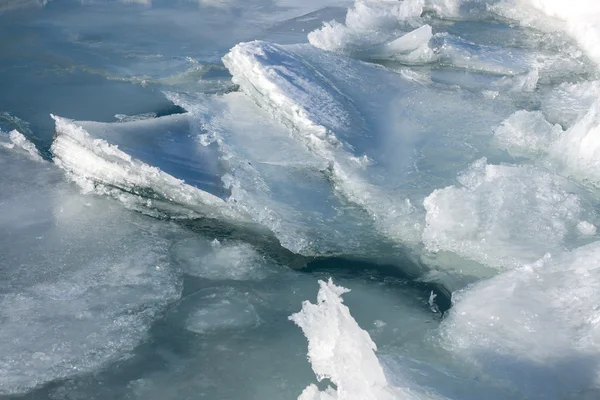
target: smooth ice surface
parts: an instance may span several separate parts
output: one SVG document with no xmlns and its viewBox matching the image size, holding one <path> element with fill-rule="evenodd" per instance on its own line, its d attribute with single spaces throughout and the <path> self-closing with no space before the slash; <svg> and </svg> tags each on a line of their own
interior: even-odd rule
<svg viewBox="0 0 600 400">
<path fill-rule="evenodd" d="M 0 225 L 1 229 L 0 258 L 2 277 L 0 281 L 0 335 L 3 339 L 0 345 L 0 394 L 7 395 L 21 393 L 50 381 L 95 371 L 109 362 L 126 359 L 138 343 L 146 338 L 146 333 L 154 318 L 158 317 L 166 305 L 180 296 L 181 281 L 169 268 L 169 243 L 166 237 L 173 229 L 122 209 L 118 204 L 80 195 L 61 180 L 60 173 L 49 162 L 29 160 L 27 155 L 0 148 L 0 163 L 4 172 L 0 181 Z"/>
<path fill-rule="evenodd" d="M 217 333 L 257 326 L 261 322 L 253 305 L 247 301 L 242 293 L 236 293 L 234 289 L 225 287 L 218 290 L 207 289 L 196 293 L 192 296 L 198 297 L 194 301 L 194 307 L 188 315 L 185 324 L 185 328 L 190 331 L 201 334 Z"/>
<path fill-rule="evenodd" d="M 271 262 L 259 253 L 251 246 L 245 243 L 222 243 L 215 239 L 211 241 L 203 238 L 189 237 L 176 243 L 171 250 L 174 259 L 181 267 L 182 271 L 190 275 L 210 279 L 229 279 L 239 281 L 264 279 L 274 268 Z"/>
<path fill-rule="evenodd" d="M 187 114 L 176 114 L 156 118 L 140 116 L 127 117 L 121 122 L 104 123 L 89 121 L 74 121 L 74 124 L 82 127 L 95 139 L 102 139 L 117 147 L 122 151 L 144 163 L 158 168 L 162 171 L 181 180 L 187 184 L 219 197 L 224 197 L 225 193 L 222 182 L 220 178 L 224 173 L 220 165 L 218 152 L 210 146 L 203 146 L 200 142 L 194 129 L 193 122 Z"/>
</svg>

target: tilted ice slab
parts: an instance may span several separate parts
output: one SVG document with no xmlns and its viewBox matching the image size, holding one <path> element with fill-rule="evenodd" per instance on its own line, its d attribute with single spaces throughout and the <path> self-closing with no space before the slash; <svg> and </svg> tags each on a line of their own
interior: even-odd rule
<svg viewBox="0 0 600 400">
<path fill-rule="evenodd" d="M 370 213 L 380 231 L 389 237 L 407 243 L 419 242 L 423 218 L 419 204 L 432 189 L 452 180 L 486 145 L 484 132 L 510 114 L 510 107 L 500 102 L 485 103 L 478 95 L 455 89 L 440 91 L 412 82 L 382 68 L 335 55 L 307 45 L 281 46 L 265 42 L 252 42 L 237 45 L 224 58 L 224 63 L 233 75 L 233 79 L 248 96 L 278 119 L 291 127 L 292 135 L 320 158 L 328 163 L 328 171 L 338 192 Z M 468 114 L 464 113 L 465 108 L 472 111 Z"/>
<path fill-rule="evenodd" d="M 181 180 L 187 184 L 222 198 L 226 195 L 221 178 L 224 169 L 220 166 L 219 153 L 214 147 L 202 145 L 196 136 L 194 130 L 193 122 L 187 114 L 174 114 L 168 116 L 107 123 L 90 121 L 72 121 L 75 125 L 80 126 L 94 138 L 104 140 L 130 156 L 144 163 L 158 168 L 162 171 Z"/>
<path fill-rule="evenodd" d="M 524 263 L 535 261 L 548 252 L 572 246 L 580 236 L 595 233 L 595 226 L 585 218 L 593 218 L 590 206 L 585 202 L 584 191 L 565 179 L 551 173 L 529 166 L 491 165 L 481 158 L 458 177 L 460 184 L 436 190 L 424 201 L 427 212 L 423 241 L 430 251 L 450 251 L 479 263 L 497 268 L 515 268 Z"/>
<path fill-rule="evenodd" d="M 17 149 L 8 150 L 0 145 L 0 165 L 4 173 L 0 179 L 0 225 L 4 234 L 0 243 L 0 268 L 2 272 L 0 283 L 0 367 L 0 395 L 9 396 L 24 392 L 51 381 L 96 371 L 108 363 L 125 359 L 136 346 L 147 337 L 147 330 L 166 305 L 180 297 L 181 283 L 175 272 L 168 269 L 170 244 L 166 237 L 173 236 L 173 227 L 125 210 L 117 203 L 80 195 L 64 181 L 60 172 L 50 162 L 30 160 L 30 154 L 18 154 Z"/>
<path fill-rule="evenodd" d="M 65 171 L 84 191 L 110 195 L 120 199 L 127 205 L 137 209 L 165 211 L 169 216 L 190 217 L 203 217 L 244 221 L 248 222 L 249 218 L 231 207 L 222 199 L 204 189 L 219 193 L 214 170 L 216 162 L 214 155 L 198 143 L 197 164 L 194 165 L 189 153 L 194 151 L 182 145 L 189 144 L 190 140 L 183 140 L 170 145 L 168 138 L 170 132 L 163 127 L 162 135 L 158 140 L 163 140 L 162 151 L 168 153 L 172 148 L 173 152 L 170 158 L 164 157 L 160 165 L 177 172 L 183 170 L 189 173 L 198 187 L 189 184 L 163 171 L 159 167 L 145 163 L 135 158 L 103 139 L 91 136 L 81 125 L 85 125 L 98 132 L 100 137 L 110 137 L 117 142 L 123 142 L 130 151 L 136 146 L 135 152 L 153 161 L 157 159 L 153 153 L 154 143 L 144 145 L 144 135 L 152 136 L 144 127 L 153 123 L 156 130 L 156 121 L 138 121 L 112 125 L 91 123 L 79 124 L 60 117 L 54 117 L 56 124 L 56 136 L 51 148 L 55 164 Z M 168 122 L 182 116 L 166 117 Z M 137 131 L 136 135 L 130 134 Z"/>
<path fill-rule="evenodd" d="M 273 118 L 242 93 L 230 93 L 223 96 L 212 96 L 168 93 L 168 97 L 176 104 L 186 109 L 198 125 L 199 139 L 208 146 L 216 145 L 220 152 L 224 170 L 222 180 L 230 194 L 227 200 L 229 204 L 252 216 L 253 220 L 273 231 L 283 246 L 294 252 L 306 255 L 351 256 L 377 258 L 379 249 L 386 240 L 373 229 L 371 219 L 363 210 L 335 195 L 328 172 L 328 162 L 313 153 L 290 135 L 287 127 Z"/>
<path fill-rule="evenodd" d="M 600 396 L 600 353 L 598 345 L 600 338 L 600 311 L 598 307 L 600 288 L 600 244 L 594 243 L 570 252 L 548 255 L 533 264 L 526 265 L 477 284 L 471 288 L 455 294 L 453 298 L 454 305 L 442 326 L 441 337 L 445 346 L 457 355 L 475 364 L 483 373 L 486 379 L 495 379 L 514 391 L 514 397 L 538 399 L 591 399 Z"/>
</svg>

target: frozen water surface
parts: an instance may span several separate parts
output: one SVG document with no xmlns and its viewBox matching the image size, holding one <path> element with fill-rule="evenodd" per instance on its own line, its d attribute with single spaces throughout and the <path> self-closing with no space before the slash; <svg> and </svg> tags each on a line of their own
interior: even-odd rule
<svg viewBox="0 0 600 400">
<path fill-rule="evenodd" d="M 600 178 L 600 8 L 594 0 L 520 0 L 134 0 L 6 0 L 0 8 L 0 398 L 41 399 L 597 399 L 600 395 L 598 210 Z"/>
</svg>

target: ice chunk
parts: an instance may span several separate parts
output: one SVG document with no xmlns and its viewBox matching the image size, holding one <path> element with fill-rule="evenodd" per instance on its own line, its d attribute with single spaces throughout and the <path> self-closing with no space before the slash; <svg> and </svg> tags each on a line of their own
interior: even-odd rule
<svg viewBox="0 0 600 400">
<path fill-rule="evenodd" d="M 419 204 L 432 187 L 449 178 L 452 170 L 464 160 L 473 161 L 477 147 L 463 145 L 479 131 L 486 129 L 509 110 L 502 102 L 487 104 L 465 92 L 445 92 L 435 91 L 380 68 L 328 53 L 310 46 L 281 46 L 264 42 L 238 44 L 223 59 L 235 81 L 248 96 L 278 119 L 291 126 L 293 136 L 329 165 L 327 172 L 334 183 L 336 190 L 349 200 L 362 207 L 372 216 L 379 231 L 394 240 L 410 243 L 419 242 L 422 226 L 422 213 L 412 204 Z M 467 130 L 458 128 L 454 115 L 461 115 L 462 126 L 468 126 Z M 369 161 L 366 165 L 355 161 L 364 157 Z M 463 113 L 465 106 L 473 110 L 468 116 Z M 379 82 L 376 89 L 366 82 Z"/>
<path fill-rule="evenodd" d="M 34 144 L 27 140 L 23 134 L 16 130 L 12 130 L 8 136 L 9 142 L 0 141 L 0 145 L 8 149 L 18 149 L 25 152 L 30 158 L 36 161 L 43 161 L 43 158 L 42 158 Z"/>
<path fill-rule="evenodd" d="M 567 236 L 574 231 L 584 211 L 581 198 L 575 193 L 582 192 L 564 179 L 550 173 L 528 166 L 491 165 L 481 158 L 459 177 L 460 186 L 451 186 L 433 192 L 424 202 L 427 213 L 423 241 L 428 249 L 434 251 L 450 251 L 483 264 L 498 268 L 514 268 L 526 262 L 532 262 L 547 252 L 567 247 Z"/>
<path fill-rule="evenodd" d="M 567 253 L 546 256 L 534 264 L 524 266 L 479 283 L 470 289 L 455 293 L 453 298 L 454 306 L 443 323 L 441 332 L 445 346 L 459 356 L 470 361 L 491 378 L 500 381 L 513 390 L 516 397 L 539 399 L 594 398 L 600 393 L 600 353 L 598 345 L 600 338 L 600 311 L 598 307 L 600 288 L 600 243 L 594 243 Z"/>
<path fill-rule="evenodd" d="M 406 59 L 414 62 L 425 55 L 428 51 L 426 45 L 432 37 L 432 28 L 428 25 L 424 25 L 392 41 L 385 44 L 374 50 L 373 58 L 394 58 L 394 55 L 399 54 L 404 54 L 409 53 Z"/>
<path fill-rule="evenodd" d="M 591 236 L 591 235 L 595 235 L 597 231 L 597 227 L 594 225 L 586 221 L 581 221 L 577 226 L 577 228 L 581 234 Z"/>
<path fill-rule="evenodd" d="M 323 27 L 308 34 L 308 40 L 313 46 L 326 50 L 358 58 L 369 59 L 395 59 L 408 62 L 427 62 L 433 60 L 433 55 L 427 44 L 432 36 L 431 26 L 425 25 L 407 33 L 406 28 L 411 26 L 416 18 L 420 16 L 423 10 L 423 0 L 409 0 L 400 2 L 390 1 L 373 1 L 357 0 L 353 7 L 349 9 L 346 18 L 345 24 L 341 24 L 335 21 L 325 23 Z"/>
<path fill-rule="evenodd" d="M 318 380 L 326 378 L 336 385 L 337 390 L 330 387 L 321 393 L 315 385 L 308 386 L 300 396 L 298 400 L 325 399 L 391 399 L 395 398 L 388 385 L 384 372 L 374 352 L 377 348 L 367 332 L 360 328 L 343 302 L 341 295 L 350 290 L 334 285 L 330 278 L 329 282 L 319 281 L 320 288 L 317 303 L 313 304 L 307 301 L 303 303 L 302 311 L 290 317 L 303 331 L 309 342 L 308 356 Z"/>
<path fill-rule="evenodd" d="M 564 132 L 559 125 L 551 125 L 540 112 L 519 111 L 507 119 L 494 133 L 496 143 L 514 155 L 522 155 L 543 160 L 547 164 L 551 165 L 557 172 L 574 178 L 581 182 L 595 186 L 600 186 L 600 163 L 598 159 L 600 155 L 600 141 L 597 137 L 600 130 L 600 101 L 595 101 L 585 115 Z"/>
<path fill-rule="evenodd" d="M 559 123 L 566 128 L 570 128 L 580 119 L 586 114 L 600 94 L 600 81 L 583 81 L 575 83 L 564 83 L 555 88 L 543 99 L 542 106 L 542 110 L 552 122 Z"/>
<path fill-rule="evenodd" d="M 504 121 L 500 127 L 496 129 L 494 133 L 495 139 L 499 146 L 506 149 L 513 155 L 539 156 L 544 155 L 549 151 L 550 147 L 558 141 L 563 131 L 560 125 L 552 125 L 546 120 L 541 112 L 530 112 L 522 110 L 517 112 Z"/>
<path fill-rule="evenodd" d="M 557 160 L 562 167 L 568 172 L 574 174 L 580 181 L 589 182 L 596 186 L 600 186 L 600 100 L 597 100 L 590 108 L 586 115 L 578 121 L 575 125 L 565 132 L 550 150 L 550 156 L 553 160 Z"/>
<path fill-rule="evenodd" d="M 189 216 L 198 215 L 213 218 L 248 221 L 248 217 L 235 210 L 220 198 L 187 184 L 155 167 L 135 159 L 115 146 L 102 139 L 94 139 L 83 128 L 64 118 L 54 117 L 56 124 L 56 136 L 51 148 L 55 164 L 65 171 L 71 179 L 79 185 L 84 192 L 93 192 L 111 195 L 122 200 L 127 204 L 135 208 L 140 208 L 147 204 L 153 204 L 159 208 L 162 201 L 164 207 L 169 207 L 165 202 L 186 207 L 178 213 Z"/>
</svg>

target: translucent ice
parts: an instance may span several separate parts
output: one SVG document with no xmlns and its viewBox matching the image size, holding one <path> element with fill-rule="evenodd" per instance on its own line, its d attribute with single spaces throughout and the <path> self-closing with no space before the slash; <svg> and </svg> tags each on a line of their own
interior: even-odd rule
<svg viewBox="0 0 600 400">
<path fill-rule="evenodd" d="M 459 177 L 460 186 L 452 186 L 435 191 L 424 200 L 427 213 L 423 240 L 428 249 L 435 251 L 444 250 L 453 252 L 484 264 L 499 268 L 514 268 L 525 262 L 532 262 L 546 253 L 567 246 L 567 236 L 573 233 L 585 213 L 575 186 L 564 179 L 550 173 L 528 166 L 491 165 L 483 159 L 476 162 Z"/>
<path fill-rule="evenodd" d="M 154 204 L 158 207 L 171 207 L 164 202 L 182 205 L 187 209 L 177 211 L 185 216 L 199 215 L 214 218 L 225 218 L 242 220 L 246 218 L 217 196 L 189 185 L 156 167 L 137 160 L 105 140 L 91 137 L 83 128 L 66 119 L 55 117 L 56 125 L 56 136 L 51 149 L 54 156 L 54 162 L 67 173 L 69 177 L 79 185 L 85 193 L 94 192 L 104 194 L 109 194 L 122 200 L 136 209 L 148 204 Z"/>
<path fill-rule="evenodd" d="M 328 171 L 337 191 L 349 200 L 362 207 L 371 215 L 380 231 L 394 239 L 407 243 L 419 241 L 422 221 L 419 208 L 415 207 L 432 188 L 447 180 L 458 165 L 465 165 L 480 149 L 463 144 L 486 126 L 511 109 L 501 102 L 487 104 L 460 90 L 434 93 L 426 87 L 383 69 L 331 54 L 309 46 L 281 46 L 264 42 L 252 42 L 237 45 L 224 58 L 224 62 L 244 92 L 275 117 L 291 127 L 293 136 L 321 159 L 328 163 Z M 467 130 L 455 128 L 454 115 L 469 119 Z M 376 89 L 366 83 L 370 78 L 380 83 Z M 467 106 L 474 111 L 466 116 L 462 110 Z"/>
<path fill-rule="evenodd" d="M 24 392 L 48 382 L 96 371 L 110 362 L 126 359 L 136 346 L 147 337 L 147 330 L 154 319 L 159 316 L 166 305 L 180 297 L 181 282 L 176 272 L 168 268 L 170 243 L 166 237 L 175 233 L 173 227 L 124 210 L 118 203 L 80 195 L 61 179 L 61 173 L 50 163 L 30 160 L 28 156 L 0 147 L 0 165 L 3 171 L 0 181 L 0 225 L 4 234 L 0 243 L 0 262 L 2 273 L 0 284 L 0 337 L 0 395 L 12 395 Z"/>
<path fill-rule="evenodd" d="M 445 346 L 458 355 L 477 365 L 485 375 L 492 376 L 523 397 L 539 399 L 596 398 L 600 392 L 600 353 L 597 348 L 600 337 L 600 313 L 597 305 L 600 281 L 598 265 L 600 258 L 600 245 L 594 243 L 570 252 L 546 256 L 533 264 L 520 267 L 457 293 L 453 298 L 454 306 L 444 323 L 441 331 Z"/>
</svg>

